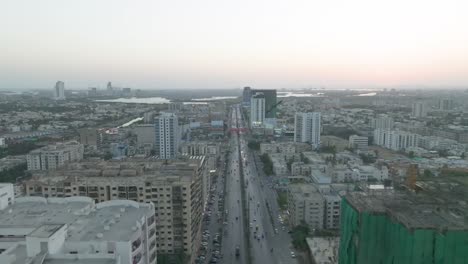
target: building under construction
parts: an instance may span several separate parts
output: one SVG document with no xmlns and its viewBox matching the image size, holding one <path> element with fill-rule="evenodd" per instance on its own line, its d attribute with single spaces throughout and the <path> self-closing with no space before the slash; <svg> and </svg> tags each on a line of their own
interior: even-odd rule
<svg viewBox="0 0 468 264">
<path fill-rule="evenodd" d="M 341 225 L 341 236 L 339 254 L 339 264 L 468 264 L 468 189 L 465 184 L 455 182 L 429 181 L 416 184 L 417 192 L 409 191 L 382 190 L 371 193 L 351 193 L 342 200 Z"/>
</svg>

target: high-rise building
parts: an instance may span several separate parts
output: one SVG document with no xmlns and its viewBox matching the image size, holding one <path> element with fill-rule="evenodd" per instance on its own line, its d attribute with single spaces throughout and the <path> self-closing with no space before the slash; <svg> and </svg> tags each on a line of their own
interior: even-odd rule
<svg viewBox="0 0 468 264">
<path fill-rule="evenodd" d="M 205 156 L 188 156 L 180 159 L 168 160 L 129 159 L 121 161 L 98 161 L 92 160 L 70 163 L 58 170 L 50 171 L 35 171 L 31 178 L 24 183 L 25 191 L 27 196 L 58 197 L 68 197 L 73 200 L 77 196 L 86 196 L 92 198 L 97 204 L 111 200 L 131 200 L 135 202 L 155 204 L 156 228 L 158 254 L 179 254 L 184 253 L 191 256 L 192 260 L 187 263 L 193 263 L 200 245 L 203 204 L 203 190 L 209 181 L 204 181 L 204 177 L 207 172 Z"/>
<path fill-rule="evenodd" d="M 108 82 L 107 85 L 107 89 L 106 87 L 107 91 L 112 91 L 113 89 L 111 82 Z"/>
<path fill-rule="evenodd" d="M 427 113 L 426 110 L 426 106 L 424 102 L 422 101 L 417 101 L 412 104 L 412 116 L 418 118 L 425 117 Z"/>
<path fill-rule="evenodd" d="M 251 96 L 251 104 L 250 111 L 251 115 L 250 117 L 252 126 L 255 127 L 261 126 L 264 122 L 265 118 L 265 96 L 261 93 L 257 93 Z"/>
<path fill-rule="evenodd" d="M 453 100 L 449 98 L 441 98 L 440 100 L 439 98 L 438 106 L 439 110 L 441 110 L 448 111 L 453 110 Z"/>
<path fill-rule="evenodd" d="M 78 161 L 83 159 L 84 149 L 83 145 L 75 141 L 63 143 L 58 143 L 54 145 L 49 145 L 42 148 L 31 151 L 27 156 L 27 166 L 28 170 L 53 170 L 58 168 L 62 166 L 67 162 L 74 161 Z"/>
<path fill-rule="evenodd" d="M 56 100 L 65 100 L 65 91 L 64 82 L 62 81 L 57 81 L 54 88 L 54 94 L 53 98 Z"/>
<path fill-rule="evenodd" d="M 264 89 L 258 90 L 252 89 L 251 92 L 251 97 L 252 97 L 257 94 L 261 93 L 265 99 L 265 118 L 268 119 L 276 119 L 276 115 L 277 111 L 276 106 L 277 108 L 277 93 L 276 89 Z"/>
<path fill-rule="evenodd" d="M 306 142 L 310 144 L 315 148 L 319 148 L 320 144 L 321 120 L 321 116 L 320 112 L 315 112 L 303 113 L 299 112 L 295 114 L 295 123 L 294 138 L 294 142 Z"/>
<path fill-rule="evenodd" d="M 244 87 L 243 92 L 243 105 L 247 106 L 250 105 L 251 93 L 251 88 L 249 87 Z"/>
<path fill-rule="evenodd" d="M 176 157 L 177 155 L 180 134 L 179 133 L 178 118 L 176 114 L 166 112 L 162 112 L 159 116 L 155 118 L 155 147 L 156 155 L 161 159 L 171 159 Z"/>
<path fill-rule="evenodd" d="M 393 129 L 394 125 L 394 121 L 393 118 L 385 115 L 379 115 L 376 117 L 371 119 L 371 127 L 375 129 Z"/>
<path fill-rule="evenodd" d="M 155 264 L 157 256 L 155 209 L 153 203 L 141 203 L 125 200 L 116 200 L 95 204 L 91 198 L 85 197 L 55 198 L 31 197 L 21 197 L 4 209 L 0 209 L 0 222 L 3 226 L 0 230 L 0 263 L 4 264 L 31 263 L 58 263 L 62 264 L 83 263 L 108 264 L 112 263 L 129 264 Z"/>
<path fill-rule="evenodd" d="M 373 190 L 367 193 L 359 192 L 350 193 L 343 200 L 341 206 L 341 228 L 339 256 L 339 264 L 363 264 L 386 263 L 411 264 L 416 263 L 467 263 L 468 259 L 468 233 L 467 210 L 465 198 L 467 188 L 459 183 L 449 182 L 429 182 L 420 183 L 418 192 L 390 190 Z M 440 187 L 452 185 L 446 188 Z"/>
</svg>

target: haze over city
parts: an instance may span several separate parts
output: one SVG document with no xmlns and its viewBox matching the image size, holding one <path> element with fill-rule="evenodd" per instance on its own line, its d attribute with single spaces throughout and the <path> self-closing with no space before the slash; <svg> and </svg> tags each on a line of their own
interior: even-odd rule
<svg viewBox="0 0 468 264">
<path fill-rule="evenodd" d="M 0 4 L 0 219 L 0 264 L 468 264 L 468 0 L 371 0 L 269 0 L 168 0 L 78 0 L 13 0 Z"/>
<path fill-rule="evenodd" d="M 64 80 L 68 89 L 85 89 L 98 86 L 102 88 L 109 79 L 122 86 L 143 89 L 162 89 L 237 88 L 246 84 L 262 88 L 380 88 L 385 87 L 428 88 L 466 87 L 468 83 L 468 30 L 467 1 L 448 0 L 440 1 L 374 1 L 368 0 L 346 1 L 217 1 L 213 0 L 191 1 L 69 1 L 53 0 L 33 1 L 3 1 L 0 13 L 0 26 L 2 33 L 0 45 L 0 88 L 9 90 L 41 88 L 50 89 L 57 79 Z"/>
</svg>

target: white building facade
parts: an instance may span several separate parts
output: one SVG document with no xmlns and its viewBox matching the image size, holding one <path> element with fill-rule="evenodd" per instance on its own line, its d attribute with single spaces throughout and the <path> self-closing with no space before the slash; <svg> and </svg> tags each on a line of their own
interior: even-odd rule
<svg viewBox="0 0 468 264">
<path fill-rule="evenodd" d="M 84 149 L 84 145 L 81 144 L 75 141 L 63 143 L 58 143 L 54 145 L 50 145 L 36 150 L 31 151 L 26 157 L 27 161 L 27 166 L 28 170 L 53 170 L 59 168 L 67 162 L 72 161 L 78 161 L 83 159 Z"/>
<path fill-rule="evenodd" d="M 250 104 L 251 114 L 250 118 L 251 120 L 251 125 L 254 127 L 262 126 L 265 120 L 265 98 L 263 94 L 264 93 L 258 93 L 251 97 L 251 106 Z"/>
<path fill-rule="evenodd" d="M 177 115 L 173 113 L 163 112 L 159 116 L 155 118 L 155 146 L 156 154 L 162 159 L 171 159 L 176 158 L 179 144 L 179 130 L 178 119 Z"/>
<path fill-rule="evenodd" d="M 294 142 L 306 142 L 310 144 L 315 148 L 319 148 L 320 144 L 321 120 L 321 116 L 320 112 L 311 112 L 307 113 L 296 113 L 295 116 Z"/>
<path fill-rule="evenodd" d="M 51 198 L 47 199 L 39 197 L 22 197 L 0 212 L 0 221 L 2 225 L 0 232 L 0 263 L 5 264 L 23 263 L 27 264 L 40 263 L 59 263 L 63 264 L 82 263 L 127 264 L 155 264 L 157 259 L 155 210 L 153 204 L 141 203 L 130 201 L 118 200 L 101 203 L 96 205 L 89 197 Z M 49 219 L 53 215 L 53 224 Z"/>
</svg>

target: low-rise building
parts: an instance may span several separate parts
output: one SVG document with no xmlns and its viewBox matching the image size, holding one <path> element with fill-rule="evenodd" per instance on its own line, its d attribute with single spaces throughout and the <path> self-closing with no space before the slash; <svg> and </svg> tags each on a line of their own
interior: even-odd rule
<svg viewBox="0 0 468 264">
<path fill-rule="evenodd" d="M 53 145 L 49 145 L 42 148 L 31 151 L 26 157 L 27 161 L 27 166 L 28 170 L 53 170 L 63 166 L 66 162 L 83 160 L 84 146 L 76 141 L 72 141 L 64 143 L 58 143 Z"/>
<path fill-rule="evenodd" d="M 0 230 L 0 263 L 5 264 L 25 263 L 26 264 L 47 263 L 74 264 L 78 263 L 115 264 L 156 264 L 156 229 L 154 205 L 150 203 L 139 203 L 131 201 L 119 200 L 111 201 L 95 204 L 91 198 L 85 197 L 56 198 L 28 197 L 16 198 L 14 203 L 5 208 L 0 210 L 0 222 L 3 226 Z"/>
<path fill-rule="evenodd" d="M 361 150 L 366 150 L 368 147 L 368 137 L 361 136 L 355 135 L 351 135 L 349 138 L 349 147 L 354 149 Z"/>
<path fill-rule="evenodd" d="M 322 195 L 314 185 L 310 184 L 293 184 L 288 187 L 288 209 L 290 213 L 290 219 L 289 223 L 291 227 L 297 226 L 304 222 L 312 229 L 323 229 L 324 223 L 325 204 L 325 200 Z"/>
<path fill-rule="evenodd" d="M 338 264 L 339 253 L 339 245 L 340 237 L 314 237 L 312 238 L 305 238 L 308 245 L 311 258 L 314 264 Z"/>
<path fill-rule="evenodd" d="M 275 175 L 280 176 L 288 175 L 288 167 L 284 157 L 283 154 L 280 153 L 277 153 L 269 155 L 271 159 L 273 166 L 273 171 Z"/>
</svg>

